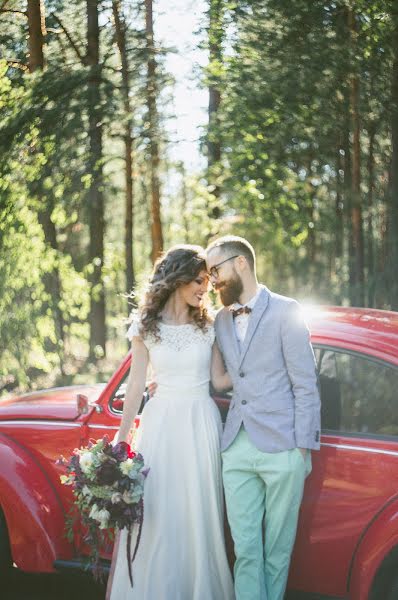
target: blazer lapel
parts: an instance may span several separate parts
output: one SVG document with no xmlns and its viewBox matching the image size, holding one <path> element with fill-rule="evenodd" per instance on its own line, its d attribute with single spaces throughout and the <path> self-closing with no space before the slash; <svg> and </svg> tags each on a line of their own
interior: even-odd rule
<svg viewBox="0 0 398 600">
<path fill-rule="evenodd" d="M 268 305 L 269 299 L 269 293 L 268 289 L 264 286 L 262 286 L 262 291 L 255 304 L 252 312 L 250 316 L 247 331 L 243 343 L 241 347 L 240 358 L 239 364 L 241 364 L 246 354 L 254 334 L 258 326 L 260 320 L 262 316 Z"/>
</svg>

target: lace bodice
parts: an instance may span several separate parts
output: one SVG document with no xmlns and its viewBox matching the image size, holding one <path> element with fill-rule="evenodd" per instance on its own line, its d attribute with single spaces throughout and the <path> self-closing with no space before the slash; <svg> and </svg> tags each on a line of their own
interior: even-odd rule
<svg viewBox="0 0 398 600">
<path fill-rule="evenodd" d="M 160 322 L 160 340 L 156 340 L 153 336 L 146 336 L 143 340 L 148 350 L 154 378 L 158 385 L 157 395 L 164 393 L 170 394 L 170 390 L 189 390 L 191 394 L 196 390 L 208 391 L 210 376 L 211 349 L 215 338 L 214 328 L 210 324 L 205 333 L 194 324 L 176 325 L 168 325 Z M 135 320 L 131 325 L 127 333 L 129 340 L 136 336 L 141 337 L 139 331 L 139 323 Z"/>
<path fill-rule="evenodd" d="M 174 350 L 181 351 L 187 348 L 191 345 L 195 344 L 208 343 L 211 347 L 215 338 L 214 327 L 209 325 L 206 331 L 204 332 L 193 324 L 175 325 L 171 325 L 159 323 L 160 333 L 160 341 L 152 336 L 146 336 L 144 342 L 149 351 L 156 344 L 164 345 Z M 128 329 L 127 336 L 130 340 L 135 336 L 141 337 L 139 330 L 139 321 L 133 321 Z"/>
</svg>

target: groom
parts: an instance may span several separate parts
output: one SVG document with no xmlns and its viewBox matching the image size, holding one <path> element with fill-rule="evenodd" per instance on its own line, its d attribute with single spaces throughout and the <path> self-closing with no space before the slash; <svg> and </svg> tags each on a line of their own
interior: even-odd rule
<svg viewBox="0 0 398 600">
<path fill-rule="evenodd" d="M 218 239 L 207 248 L 207 264 L 212 284 L 217 291 L 224 306 L 218 313 L 215 321 L 216 337 L 228 371 L 233 381 L 233 393 L 222 439 L 223 476 L 228 518 L 234 543 L 236 559 L 234 570 L 236 600 L 282 600 L 284 596 L 305 478 L 311 469 L 311 449 L 319 449 L 320 408 L 315 361 L 307 329 L 296 301 L 272 292 L 257 282 L 254 250 L 247 240 L 234 236 L 227 236 Z"/>
</svg>

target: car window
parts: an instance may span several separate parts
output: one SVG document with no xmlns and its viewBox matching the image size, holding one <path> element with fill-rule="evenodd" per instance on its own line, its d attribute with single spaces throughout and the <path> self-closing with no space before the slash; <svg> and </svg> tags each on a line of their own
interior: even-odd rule
<svg viewBox="0 0 398 600">
<path fill-rule="evenodd" d="M 109 407 L 111 411 L 117 414 L 122 414 L 124 401 L 126 391 L 127 381 L 129 372 L 128 370 L 115 389 L 109 400 Z M 148 399 L 145 393 L 142 402 L 139 409 L 138 414 L 142 414 L 141 413 L 145 404 Z"/>
<path fill-rule="evenodd" d="M 322 411 L 321 416 L 323 429 L 349 433 L 388 435 L 398 436 L 398 369 L 385 363 L 378 362 L 361 355 L 334 350 L 317 348 L 319 379 L 322 404 Z"/>
</svg>

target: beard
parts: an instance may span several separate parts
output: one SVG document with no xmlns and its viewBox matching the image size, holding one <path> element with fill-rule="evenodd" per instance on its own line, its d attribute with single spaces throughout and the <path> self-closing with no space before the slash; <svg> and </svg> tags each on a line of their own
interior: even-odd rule
<svg viewBox="0 0 398 600">
<path fill-rule="evenodd" d="M 227 281 L 221 282 L 216 288 L 219 294 L 221 301 L 224 306 L 228 306 L 236 302 L 238 302 L 239 298 L 243 291 L 243 284 L 241 278 L 236 274 Z"/>
</svg>

